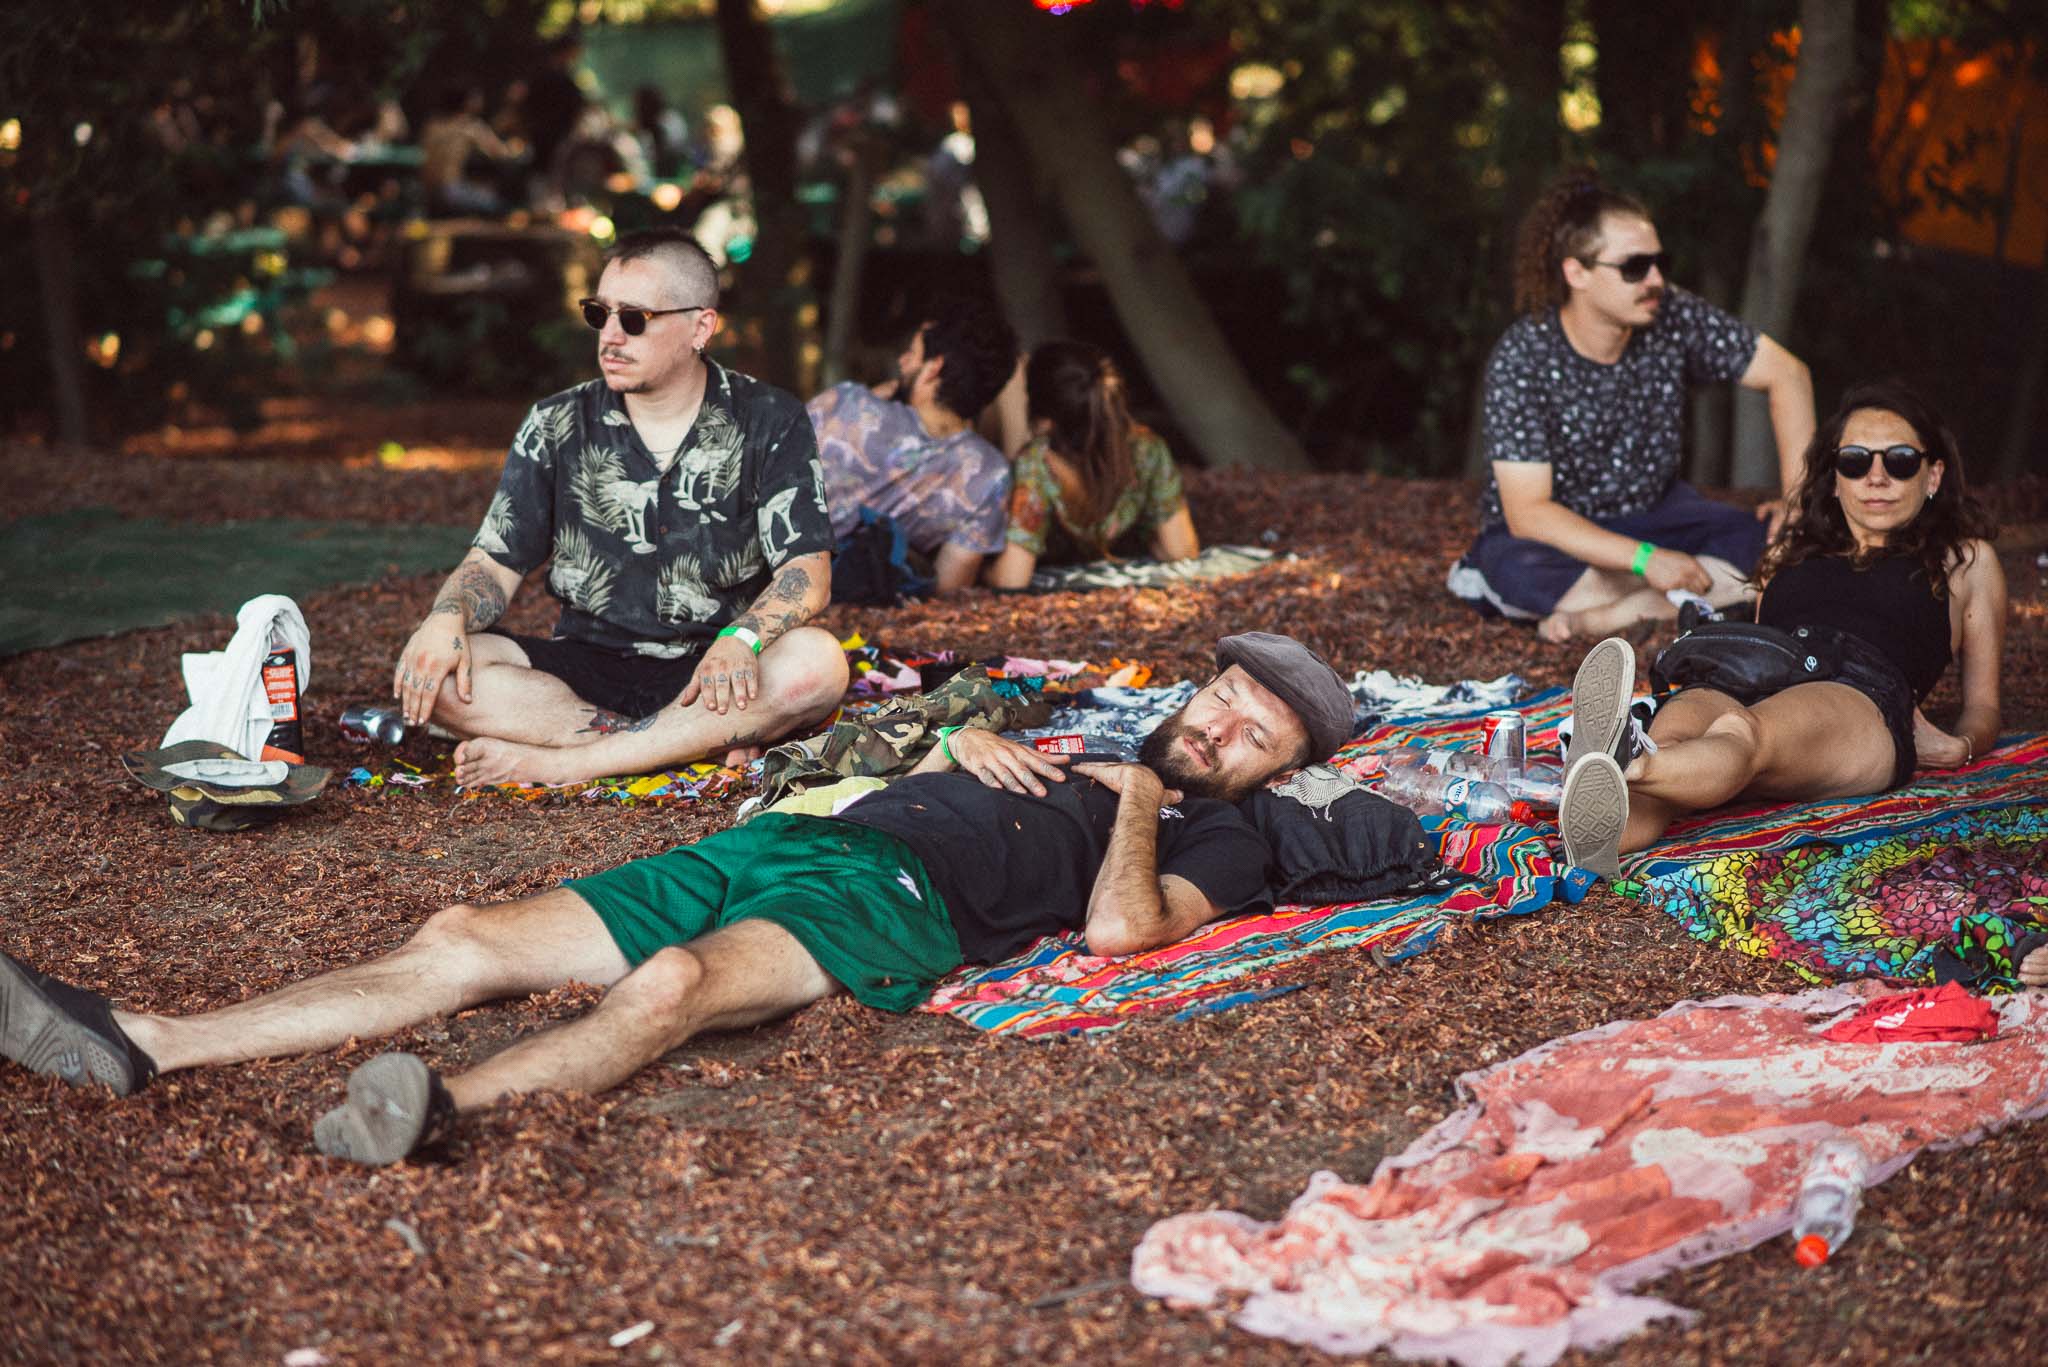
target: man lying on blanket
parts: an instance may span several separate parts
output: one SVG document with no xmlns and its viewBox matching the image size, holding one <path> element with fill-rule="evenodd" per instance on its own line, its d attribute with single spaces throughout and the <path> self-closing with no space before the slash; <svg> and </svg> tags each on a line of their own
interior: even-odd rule
<svg viewBox="0 0 2048 1367">
<path fill-rule="evenodd" d="M 392 1164 L 448 1130 L 456 1113 L 533 1090 L 602 1091 L 704 1029 L 753 1026 L 845 989 L 871 1007 L 910 1010 L 940 977 L 967 961 L 994 962 L 1046 935 L 1082 928 L 1092 952 L 1120 956 L 1164 945 L 1261 898 L 1266 847 L 1232 803 L 1288 769 L 1327 758 L 1350 736 L 1351 700 L 1333 668 L 1286 636 L 1247 632 L 1218 642 L 1218 675 L 1142 742 L 1140 763 L 1074 765 L 978 729 L 954 730 L 911 775 L 828 818 L 768 813 L 749 824 L 516 902 L 442 909 L 397 951 L 225 1008 L 182 1019 L 116 1010 L 100 995 L 53 980 L 0 953 L 0 1055 L 39 1072 L 128 1094 L 162 1071 L 310 1051 L 401 1029 L 475 1003 L 584 981 L 610 989 L 589 1016 L 532 1036 L 446 1081 L 412 1054 L 387 1053 L 360 1065 L 348 1079 L 347 1100 L 317 1122 L 314 1142 L 323 1153 L 370 1164 Z"/>
</svg>

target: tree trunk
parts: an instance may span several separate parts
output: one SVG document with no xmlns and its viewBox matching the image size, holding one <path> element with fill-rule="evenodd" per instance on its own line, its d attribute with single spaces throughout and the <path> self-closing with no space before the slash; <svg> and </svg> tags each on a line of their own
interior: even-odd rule
<svg viewBox="0 0 2048 1367">
<path fill-rule="evenodd" d="M 851 377 L 849 356 L 855 335 L 862 278 L 871 235 L 869 198 L 873 182 L 872 157 L 865 134 L 856 134 L 848 153 L 834 276 L 827 306 L 821 384 L 827 388 Z"/>
<path fill-rule="evenodd" d="M 1753 233 L 1741 314 L 1749 322 L 1778 341 L 1787 338 L 1793 317 L 1804 260 L 1824 188 L 1835 128 L 1856 69 L 1856 8 L 1854 0 L 1800 0 L 1800 49 L 1777 141 L 1777 154 L 1765 203 Z M 1763 395 L 1743 390 L 1737 397 L 1731 480 L 1738 485 L 1777 485 L 1777 466 L 1767 403 Z"/>
<path fill-rule="evenodd" d="M 796 115 L 767 24 L 756 11 L 754 0 L 717 0 L 716 19 L 727 83 L 744 131 L 744 154 L 757 230 L 751 254 L 739 272 L 750 306 L 760 309 L 765 378 L 790 387 L 802 386 L 798 313 L 804 302 L 808 265 L 804 255 L 804 222 L 796 196 Z"/>
<path fill-rule="evenodd" d="M 2014 478 L 2041 467 L 2036 438 L 2041 389 L 2048 378 L 2048 261 L 2037 272 L 2038 289 L 2026 349 L 2012 380 L 2013 385 L 1998 473 L 2002 477 Z"/>
<path fill-rule="evenodd" d="M 1045 205 L 1024 146 L 1001 103 L 990 96 L 987 79 L 969 60 L 962 62 L 976 146 L 974 176 L 987 206 L 990 229 L 989 249 L 996 292 L 1006 315 L 1026 351 L 1045 341 L 1069 335 Z M 967 20 L 967 6 L 950 4 L 940 6 L 950 29 Z M 966 56 L 966 45 L 956 37 L 956 47 Z"/>
<path fill-rule="evenodd" d="M 1055 196 L 1078 243 L 1101 272 L 1110 300 L 1159 393 L 1207 464 L 1307 469 L 1307 458 L 1295 437 L 1259 398 L 1176 253 L 1157 230 L 1117 161 L 1095 106 L 1048 32 L 1062 21 L 1035 15 L 1021 3 L 975 5 L 977 22 L 961 27 L 961 37 L 1016 130 L 1033 165 Z"/>
<path fill-rule="evenodd" d="M 71 242 L 64 225 L 53 212 L 32 215 L 32 236 L 48 348 L 58 443 L 70 446 L 83 446 L 89 438 L 83 344 L 78 318 Z"/>
<path fill-rule="evenodd" d="M 1491 268 L 1487 296 L 1502 302 L 1496 313 L 1505 326 L 1512 296 L 1516 229 L 1558 164 L 1560 145 L 1559 103 L 1562 87 L 1561 51 L 1567 10 L 1564 0 L 1498 0 L 1492 11 L 1507 101 L 1498 121 L 1497 159 L 1503 178 L 1494 246 L 1487 255 Z M 1489 472 L 1482 445 L 1481 422 L 1482 381 L 1476 387 L 1468 427 L 1464 466 L 1466 477 L 1484 479 Z"/>
</svg>

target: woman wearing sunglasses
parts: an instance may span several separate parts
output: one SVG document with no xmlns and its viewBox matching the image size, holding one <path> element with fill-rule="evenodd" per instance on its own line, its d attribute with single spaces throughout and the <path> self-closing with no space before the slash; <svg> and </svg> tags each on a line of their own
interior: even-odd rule
<svg viewBox="0 0 2048 1367">
<path fill-rule="evenodd" d="M 1619 852 L 1649 846 L 1677 817 L 1739 800 L 1807 800 L 1877 793 L 1904 783 L 1916 768 L 1969 765 L 1994 745 L 1999 730 L 1999 681 L 2007 591 L 1986 515 L 1967 489 L 1957 443 L 1930 405 L 1900 385 L 1881 384 L 1852 389 L 1809 444 L 1795 495 L 1796 515 L 1762 560 L 1757 623 L 1798 641 L 1791 669 L 1823 676 L 1808 682 L 1771 682 L 1755 641 L 1777 637 L 1757 632 L 1683 638 L 1659 658 L 1652 675 L 1691 681 L 1658 709 L 1640 755 L 1626 713 L 1634 675 L 1633 652 L 1619 639 L 1604 640 L 1587 655 L 1574 687 L 1575 732 L 1560 820 L 1572 861 L 1612 877 Z M 1962 708 L 1950 731 L 1932 724 L 1918 706 L 1954 661 L 1961 661 Z"/>
</svg>

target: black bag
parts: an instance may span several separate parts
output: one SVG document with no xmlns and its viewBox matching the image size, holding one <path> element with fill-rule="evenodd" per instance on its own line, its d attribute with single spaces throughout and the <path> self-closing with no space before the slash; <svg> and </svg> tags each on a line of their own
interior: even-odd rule
<svg viewBox="0 0 2048 1367">
<path fill-rule="evenodd" d="M 864 506 L 859 524 L 835 546 L 832 570 L 832 601 L 866 605 L 893 606 L 907 599 L 928 597 L 936 586 L 929 563 L 908 546 L 904 534 L 890 518 Z"/>
<path fill-rule="evenodd" d="M 1423 832 L 1416 815 L 1324 764 L 1303 768 L 1279 786 L 1261 789 L 1239 804 L 1240 810 L 1268 844 L 1267 897 L 1273 904 L 1330 905 L 1379 899 L 1416 885 L 1436 872 L 1436 845 Z"/>
<path fill-rule="evenodd" d="M 1835 679 L 1843 661 L 1843 632 L 1826 626 L 1803 626 L 1789 630 L 1746 622 L 1707 622 L 1695 626 L 1658 654 L 1650 670 L 1651 689 L 1659 697 L 1685 687 L 1707 687 L 1727 694 L 1746 706 L 1794 685 Z"/>
</svg>

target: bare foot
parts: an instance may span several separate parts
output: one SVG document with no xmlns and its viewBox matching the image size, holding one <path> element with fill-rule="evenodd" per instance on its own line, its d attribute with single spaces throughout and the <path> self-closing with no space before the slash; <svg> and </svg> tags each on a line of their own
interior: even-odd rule
<svg viewBox="0 0 2048 1367">
<path fill-rule="evenodd" d="M 565 772 L 563 752 L 555 749 L 526 745 L 491 737 L 478 737 L 463 742 L 454 753 L 456 781 L 462 786 L 470 787 L 500 783 L 560 784 L 578 781 L 578 777 Z"/>
<path fill-rule="evenodd" d="M 1555 612 L 1540 620 L 1536 628 L 1539 638 L 1546 642 L 1556 644 L 1566 642 L 1578 633 L 1576 629 L 1576 615 L 1568 612 Z"/>
<path fill-rule="evenodd" d="M 764 748 L 759 745 L 746 745 L 732 748 L 723 759 L 724 768 L 741 769 L 764 754 Z"/>
<path fill-rule="evenodd" d="M 2033 988 L 2048 986 L 2048 946 L 2042 946 L 2031 951 L 2022 961 L 2018 970 L 2018 976 L 2021 982 L 2028 987 Z"/>
</svg>

